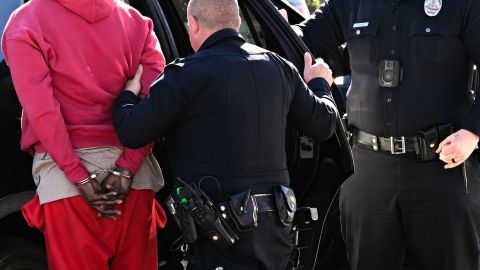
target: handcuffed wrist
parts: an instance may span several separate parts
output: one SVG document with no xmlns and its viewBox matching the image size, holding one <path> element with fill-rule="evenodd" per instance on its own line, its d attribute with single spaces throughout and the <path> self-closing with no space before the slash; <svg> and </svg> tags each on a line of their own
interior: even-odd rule
<svg viewBox="0 0 480 270">
<path fill-rule="evenodd" d="M 106 170 L 100 170 L 95 172 L 91 174 L 86 178 L 80 181 L 74 183 L 77 188 L 78 188 L 88 183 L 97 178 L 97 176 L 101 173 L 110 173 L 110 169 Z"/>
<path fill-rule="evenodd" d="M 120 167 L 116 167 L 118 168 L 112 169 L 111 168 L 110 173 L 114 175 L 126 178 L 130 180 L 133 180 L 134 178 L 130 170 L 125 168 Z"/>
<path fill-rule="evenodd" d="M 84 185 L 90 182 L 91 182 L 92 178 L 93 179 L 91 175 L 90 176 L 84 179 L 74 183 L 74 185 L 78 188 L 79 188 Z"/>
<path fill-rule="evenodd" d="M 126 168 L 120 167 L 116 167 L 118 168 L 110 169 L 104 169 L 96 171 L 88 176 L 88 177 L 84 179 L 74 183 L 74 185 L 78 188 L 88 183 L 97 178 L 99 174 L 105 173 L 110 174 L 114 174 L 112 175 L 123 177 L 133 181 L 134 178 L 130 170 Z"/>
</svg>

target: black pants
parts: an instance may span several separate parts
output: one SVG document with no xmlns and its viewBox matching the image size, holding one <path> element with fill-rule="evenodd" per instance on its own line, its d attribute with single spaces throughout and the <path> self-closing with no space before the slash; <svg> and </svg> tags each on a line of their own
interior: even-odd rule
<svg viewBox="0 0 480 270">
<path fill-rule="evenodd" d="M 286 227 L 280 224 L 278 217 L 276 212 L 265 212 L 258 214 L 258 227 L 254 230 L 249 232 L 236 234 L 241 238 L 238 243 L 231 247 L 223 250 L 215 247 L 204 241 L 200 241 L 192 246 L 192 252 L 189 257 L 189 269 L 202 270 L 281 270 L 285 270 L 289 259 L 293 249 L 293 235 L 290 226 Z"/>
<path fill-rule="evenodd" d="M 342 229 L 347 248 L 348 257 L 352 270 L 479 270 L 479 242 L 480 184 L 478 159 L 474 156 L 467 161 L 468 183 L 468 195 L 465 189 L 463 173 L 461 166 L 445 171 L 443 162 L 437 160 L 426 162 L 419 161 L 413 154 L 397 155 L 374 151 L 367 146 L 355 144 L 353 149 L 356 168 L 355 174 L 345 182 L 341 189 L 340 202 Z"/>
</svg>

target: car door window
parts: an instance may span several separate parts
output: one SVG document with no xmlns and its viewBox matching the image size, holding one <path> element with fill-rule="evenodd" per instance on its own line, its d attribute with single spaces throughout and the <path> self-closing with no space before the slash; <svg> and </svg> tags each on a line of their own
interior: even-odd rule
<svg viewBox="0 0 480 270">
<path fill-rule="evenodd" d="M 265 48 L 267 47 L 266 37 L 262 27 L 257 19 L 254 17 L 249 9 L 242 5 L 241 7 L 242 21 L 240 32 L 246 39 L 247 42 L 258 45 Z M 245 35 L 250 34 L 250 39 Z"/>
<path fill-rule="evenodd" d="M 188 34 L 187 12 L 187 8 L 189 0 L 158 0 L 164 11 L 170 26 L 176 27 L 181 24 L 181 29 L 178 31 L 173 30 L 172 32 L 182 57 L 187 56 L 193 52 L 189 45 Z M 243 1 L 239 1 L 240 9 L 241 7 L 240 14 L 242 22 L 239 32 L 244 37 L 247 42 L 278 52 L 279 48 L 275 48 L 275 44 L 277 44 L 274 37 L 267 32 L 265 28 L 251 11 L 250 7 L 244 5 Z M 184 48 L 188 46 L 188 50 Z"/>
<path fill-rule="evenodd" d="M 174 0 L 170 2 L 172 2 L 184 28 L 185 33 L 189 32 L 188 31 L 187 12 L 187 8 L 189 1 L 190 0 Z M 250 26 L 244 23 L 242 23 L 239 31 L 246 40 L 250 43 L 256 43 L 253 35 L 249 28 Z M 243 22 L 245 22 L 245 19 L 244 12 L 239 13 Z"/>
</svg>

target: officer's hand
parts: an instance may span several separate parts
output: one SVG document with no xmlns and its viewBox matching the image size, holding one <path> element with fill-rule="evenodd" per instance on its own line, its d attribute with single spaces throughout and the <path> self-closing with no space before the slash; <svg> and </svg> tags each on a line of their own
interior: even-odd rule
<svg viewBox="0 0 480 270">
<path fill-rule="evenodd" d="M 130 80 L 127 81 L 124 87 L 124 89 L 132 92 L 137 96 L 140 94 L 141 88 L 141 77 L 143 73 L 143 66 L 140 64 L 138 67 L 134 77 Z"/>
<path fill-rule="evenodd" d="M 479 136 L 465 129 L 461 129 L 448 137 L 440 143 L 438 148 L 436 152 L 440 155 L 440 159 L 446 163 L 445 169 L 453 168 L 461 164 L 466 161 L 475 149 L 479 141 Z"/>
<path fill-rule="evenodd" d="M 123 200 L 128 194 L 131 188 L 131 187 L 133 180 L 122 176 L 118 176 L 113 174 L 111 174 L 103 181 L 102 186 L 103 188 L 108 191 L 117 193 L 117 198 L 121 200 Z M 115 169 L 121 173 L 121 174 L 133 177 L 133 174 L 132 174 L 129 169 L 118 167 L 120 168 Z"/>
<path fill-rule="evenodd" d="M 304 54 L 305 67 L 304 70 L 304 79 L 306 83 L 315 78 L 320 77 L 324 78 L 328 83 L 331 86 L 333 82 L 332 72 L 327 64 L 320 58 L 317 59 L 315 64 L 312 65 L 312 59 L 311 55 L 308 52 Z"/>
<path fill-rule="evenodd" d="M 112 209 L 115 205 L 121 203 L 121 200 L 116 199 L 117 192 L 103 193 L 103 190 L 99 183 L 95 180 L 91 180 L 91 181 L 87 183 L 80 186 L 79 187 L 80 192 L 89 205 L 98 211 L 98 216 L 112 219 L 116 219 L 117 215 L 121 214 L 121 211 Z"/>
</svg>

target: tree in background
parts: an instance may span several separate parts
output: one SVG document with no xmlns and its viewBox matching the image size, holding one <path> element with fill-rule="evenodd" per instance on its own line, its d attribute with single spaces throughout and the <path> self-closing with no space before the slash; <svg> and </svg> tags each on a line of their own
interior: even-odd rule
<svg viewBox="0 0 480 270">
<path fill-rule="evenodd" d="M 319 8 L 321 4 L 322 1 L 320 0 L 306 0 L 307 5 L 310 11 L 311 12 L 312 12 Z"/>
</svg>

